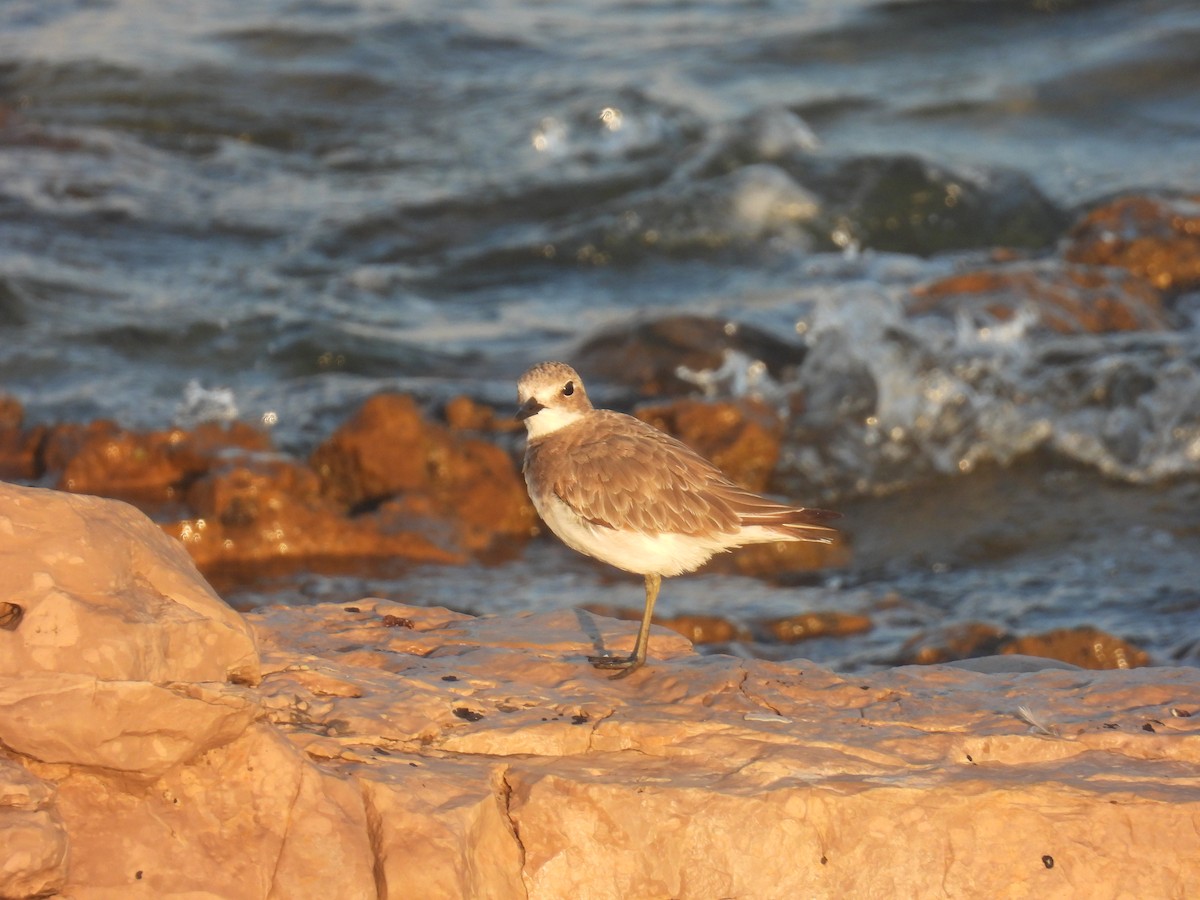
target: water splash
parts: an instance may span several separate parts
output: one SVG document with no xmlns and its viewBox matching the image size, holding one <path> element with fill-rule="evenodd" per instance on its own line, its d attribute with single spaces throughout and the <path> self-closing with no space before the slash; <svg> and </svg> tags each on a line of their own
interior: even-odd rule
<svg viewBox="0 0 1200 900">
<path fill-rule="evenodd" d="M 914 318 L 905 313 L 900 292 L 876 289 L 836 293 L 817 303 L 806 334 L 811 350 L 799 378 L 808 409 L 794 424 L 794 444 L 811 444 L 816 436 L 819 450 L 794 456 L 792 473 L 834 489 L 870 492 L 889 491 L 929 476 L 968 472 L 986 461 L 1004 465 L 1040 449 L 1129 483 L 1151 483 L 1200 472 L 1200 351 L 1184 333 L 1125 333 L 1061 336 L 1039 331 L 1027 312 L 1006 323 L 931 316 Z"/>
</svg>

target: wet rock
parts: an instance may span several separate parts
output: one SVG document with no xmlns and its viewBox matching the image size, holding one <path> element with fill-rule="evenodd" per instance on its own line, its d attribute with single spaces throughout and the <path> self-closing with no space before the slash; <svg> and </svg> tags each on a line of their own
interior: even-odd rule
<svg viewBox="0 0 1200 900">
<path fill-rule="evenodd" d="M 966 315 L 981 327 L 1010 322 L 1022 315 L 1030 316 L 1029 325 L 1064 334 L 1167 329 L 1168 323 L 1159 293 L 1141 278 L 1118 271 L 1076 265 L 1020 263 L 956 275 L 915 288 L 907 310 L 912 316 L 935 312 Z"/>
<path fill-rule="evenodd" d="M 265 434 L 243 423 L 205 423 L 192 430 L 177 429 L 149 432 L 126 431 L 103 421 L 78 429 L 67 426 L 53 429 L 47 445 L 46 464 L 50 471 L 62 470 L 57 483 L 62 490 L 125 499 L 150 505 L 178 500 L 189 482 L 208 470 L 223 457 L 235 452 L 242 454 L 270 450 L 270 440 Z"/>
<path fill-rule="evenodd" d="M 264 564 L 295 566 L 324 564 L 337 559 L 386 559 L 413 562 L 458 563 L 466 561 L 461 551 L 436 542 L 406 521 L 394 521 L 377 509 L 354 517 L 324 495 L 319 477 L 310 468 L 285 457 L 258 457 L 221 466 L 200 478 L 188 491 L 187 500 L 193 516 L 165 527 L 168 533 L 180 539 L 199 566 L 208 571 Z"/>
<path fill-rule="evenodd" d="M 44 426 L 27 430 L 23 428 L 24 410 L 19 401 L 10 396 L 0 394 L 0 479 L 21 480 L 33 480 L 41 476 L 40 449 L 45 436 Z"/>
<path fill-rule="evenodd" d="M 1150 659 L 1147 653 L 1129 642 L 1089 626 L 1059 629 L 1040 634 L 1015 638 L 1004 643 L 999 647 L 999 652 L 1054 658 L 1087 669 L 1126 669 L 1150 665 Z"/>
<path fill-rule="evenodd" d="M 966 622 L 945 627 L 926 630 L 909 639 L 901 648 L 896 661 L 897 665 L 930 665 L 996 654 L 1008 635 L 1004 630 L 982 622 Z"/>
<path fill-rule="evenodd" d="M 99 440 L 120 433 L 121 429 L 116 423 L 109 420 L 94 420 L 88 423 L 60 423 L 50 426 L 47 430 L 42 450 L 42 470 L 54 473 L 61 473 L 87 442 Z"/>
<path fill-rule="evenodd" d="M 524 543 L 534 532 L 536 518 L 523 482 L 509 456 L 499 446 L 459 435 L 424 419 L 411 396 L 384 394 L 373 397 L 312 454 L 311 464 L 320 477 L 324 495 L 352 511 L 388 503 L 385 514 L 389 521 L 400 524 L 407 518 L 426 527 L 433 518 L 456 529 L 458 545 L 468 552 L 486 553 L 504 545 Z"/>
<path fill-rule="evenodd" d="M 492 407 L 478 402 L 464 395 L 459 395 L 448 401 L 443 409 L 443 417 L 448 427 L 454 431 L 470 431 L 487 433 L 504 432 L 513 432 L 524 427 L 513 416 L 497 417 L 496 412 Z"/>
<path fill-rule="evenodd" d="M 720 616 L 696 614 L 682 614 L 671 618 L 655 619 L 655 623 L 684 636 L 693 644 L 703 644 L 722 643 L 748 638 L 747 630 Z"/>
<path fill-rule="evenodd" d="M 807 249 L 813 245 L 813 222 L 821 210 L 819 199 L 785 170 L 773 163 L 753 163 L 723 172 L 713 172 L 705 177 L 673 177 L 661 183 L 608 202 L 598 215 L 583 222 L 560 224 L 549 237 L 519 248 L 508 248 L 506 256 L 516 251 L 526 258 L 595 267 L 617 264 L 628 266 L 647 260 L 706 259 L 722 256 L 746 265 L 748 259 L 767 257 L 775 248 Z M 503 257 L 488 254 L 493 264 Z"/>
<path fill-rule="evenodd" d="M 720 616 L 686 613 L 671 617 L 654 616 L 654 624 L 671 630 L 685 637 L 693 644 L 721 643 L 748 638 L 749 634 L 746 629 Z M 585 604 L 578 608 L 593 615 L 625 621 L 640 622 L 643 612 L 641 607 L 636 608 L 603 604 Z"/>
<path fill-rule="evenodd" d="M 820 637 L 841 637 L 864 633 L 873 629 L 873 623 L 868 616 L 837 611 L 816 611 L 763 622 L 766 631 L 776 640 L 787 644 Z"/>
<path fill-rule="evenodd" d="M 747 401 L 735 403 L 713 403 L 691 400 L 680 400 L 672 403 L 640 408 L 635 414 L 638 418 L 676 437 L 712 462 L 738 484 L 757 492 L 766 492 L 779 457 L 782 425 L 776 413 L 764 404 Z"/>
<path fill-rule="evenodd" d="M 1064 254 L 1071 262 L 1124 268 L 1163 291 L 1175 293 L 1200 287 L 1200 195 L 1187 197 L 1126 196 L 1112 201 L 1092 210 L 1071 228 Z"/>
<path fill-rule="evenodd" d="M 916 156 L 866 156 L 844 161 L 814 158 L 802 180 L 828 200 L 824 212 L 835 243 L 842 246 L 852 243 L 879 250 L 926 255 L 952 250 L 1001 246 L 1035 249 L 1052 245 L 1068 222 L 1066 214 L 1041 193 L 1029 177 L 1018 171 L 995 168 L 971 173 L 953 171 Z"/>
<path fill-rule="evenodd" d="M 844 535 L 840 533 L 833 537 L 833 543 L 795 542 L 749 545 L 714 557 L 698 571 L 741 575 L 786 581 L 793 576 L 821 569 L 838 568 L 849 564 L 851 557 L 850 547 Z"/>
<path fill-rule="evenodd" d="M 588 377 L 625 385 L 647 395 L 678 396 L 695 392 L 696 386 L 678 375 L 680 366 L 695 371 L 719 369 L 731 352 L 760 363 L 775 380 L 785 380 L 804 360 L 805 348 L 750 325 L 682 314 L 648 322 L 623 324 L 591 337 L 575 352 L 573 365 Z"/>
</svg>

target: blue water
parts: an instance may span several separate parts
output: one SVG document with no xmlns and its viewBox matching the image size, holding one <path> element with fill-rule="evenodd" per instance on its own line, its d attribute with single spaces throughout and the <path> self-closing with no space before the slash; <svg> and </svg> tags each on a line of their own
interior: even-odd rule
<svg viewBox="0 0 1200 900">
<path fill-rule="evenodd" d="M 732 590 L 758 611 L 810 604 L 867 608 L 892 589 L 931 605 L 933 619 L 999 619 L 1023 632 L 1088 621 L 1143 640 L 1160 661 L 1196 659 L 1186 635 L 1200 608 L 1193 487 L 1200 472 L 1200 301 L 1178 297 L 1165 334 L 1067 338 L 904 318 L 898 307 L 910 286 L 985 261 L 994 246 L 1046 255 L 1085 206 L 1124 190 L 1200 192 L 1200 15 L 1194 2 L 676 2 L 210 2 L 9 0 L 0 12 L 0 386 L 22 400 L 32 422 L 111 417 L 130 427 L 160 427 L 217 413 L 270 424 L 280 447 L 304 455 L 361 399 L 381 389 L 411 390 L 432 404 L 461 391 L 506 408 L 517 376 L 531 361 L 568 356 L 600 329 L 674 311 L 733 319 L 809 345 L 810 361 L 791 385 L 810 401 L 780 473 L 781 489 L 853 509 L 859 563 L 830 577 L 819 595 L 705 577 L 673 590 L 690 609 L 727 605 Z M 945 554 L 935 501 L 956 502 L 979 466 L 1026 467 L 1051 480 L 1061 472 L 1137 497 L 1088 510 L 1094 531 L 1056 527 L 1014 553 L 961 549 Z M 637 601 L 637 589 L 548 548 L 513 563 L 506 597 L 483 597 L 502 577 L 441 568 L 384 589 L 464 597 L 480 609 L 545 605 L 573 599 L 543 585 L 559 571 L 581 572 L 587 602 Z M 886 660 L 891 631 L 877 645 L 828 648 L 831 661 L 852 666 Z M 897 525 L 883 506 L 909 491 L 934 500 L 922 517 Z M 959 533 L 1020 532 L 995 506 L 983 505 Z M 1083 515 L 1071 494 L 1029 487 L 1028 520 L 1039 521 L 1037 497 Z M 1131 374 L 1142 390 L 1101 409 L 1094 398 Z M 930 206 L 923 184 L 963 202 Z"/>
</svg>

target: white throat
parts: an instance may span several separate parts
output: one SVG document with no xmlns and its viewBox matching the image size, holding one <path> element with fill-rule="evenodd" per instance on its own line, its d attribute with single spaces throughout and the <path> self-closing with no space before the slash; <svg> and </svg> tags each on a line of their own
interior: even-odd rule
<svg viewBox="0 0 1200 900">
<path fill-rule="evenodd" d="M 525 420 L 529 439 L 537 439 L 553 433 L 578 421 L 584 416 L 583 412 L 552 407 L 544 407 L 535 414 Z"/>
</svg>

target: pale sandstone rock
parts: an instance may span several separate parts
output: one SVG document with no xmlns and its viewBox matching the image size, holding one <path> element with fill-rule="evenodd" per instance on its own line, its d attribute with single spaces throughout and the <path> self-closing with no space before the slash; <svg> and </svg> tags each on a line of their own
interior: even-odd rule
<svg viewBox="0 0 1200 900">
<path fill-rule="evenodd" d="M 78 600 L 79 614 L 119 645 L 123 627 L 148 656 L 110 654 L 135 671 L 111 679 L 83 670 L 64 648 L 0 682 L 0 842 L 20 849 L 0 869 L 0 890 L 18 896 L 57 891 L 74 898 L 285 898 L 834 897 L 857 896 L 1139 897 L 1200 895 L 1200 669 L 1156 669 L 983 674 L 953 667 L 907 668 L 844 678 L 800 659 L 786 664 L 695 655 L 682 636 L 655 628 L 648 668 L 612 682 L 583 660 L 598 648 L 627 653 L 637 626 L 576 611 L 483 618 L 377 601 L 262 610 L 247 617 L 262 649 L 264 678 L 257 689 L 227 683 L 226 675 L 259 673 L 250 631 L 232 612 L 212 616 L 246 641 L 214 666 L 191 655 L 181 665 L 144 641 L 156 615 L 145 611 L 143 581 L 164 597 L 212 597 L 193 569 L 180 565 L 170 590 L 160 580 L 178 559 L 120 506 L 59 506 L 92 574 L 109 571 L 108 589 L 81 588 L 80 564 L 63 548 L 48 556 L 28 535 L 25 554 L 5 553 L 3 577 L 27 589 L 34 569 Z M 23 514 L 37 520 L 33 500 L 7 506 L 8 537 L 23 531 Z M 20 637 L 28 622 L 8 618 L 0 634 Z"/>
<path fill-rule="evenodd" d="M 573 612 L 481 619 L 375 601 L 263 611 L 250 615 L 266 653 L 263 691 L 270 716 L 310 753 L 365 783 L 388 896 L 596 897 L 1088 896 L 1096 897 L 1186 896 L 1200 891 L 1200 781 L 1200 670 L 1160 668 L 1117 672 L 1049 671 L 986 675 L 949 667 L 906 668 L 845 679 L 802 660 L 787 664 L 693 656 L 677 634 L 655 630 L 649 668 L 624 681 L 609 681 L 586 665 L 583 656 L 601 646 L 626 650 L 636 627 Z"/>
<path fill-rule="evenodd" d="M 259 661 L 253 633 L 208 587 L 183 551 L 140 513 L 119 502 L 0 486 L 0 672 L 0 897 L 22 897 L 61 892 L 70 897 L 364 898 L 377 896 L 372 835 L 359 785 L 322 769 L 272 726 L 254 724 L 261 712 L 260 695 L 245 685 L 259 680 Z"/>
<path fill-rule="evenodd" d="M 0 600 L 20 606 L 21 616 L 15 627 L 0 629 L 0 675 L 20 675 L 40 671 L 84 674 L 107 680 L 257 682 L 258 659 L 253 637 L 241 618 L 201 579 L 184 549 L 133 507 L 116 501 L 0 483 Z"/>
<path fill-rule="evenodd" d="M 120 780 L 96 771 L 74 771 L 59 783 L 58 807 L 71 832 L 71 866 L 65 894 L 80 900 L 131 898 L 208 897 L 229 899 L 374 898 L 376 893 L 370 832 L 359 788 L 352 780 L 322 771 L 271 726 L 252 726 L 238 739 L 205 755 L 194 765 L 175 768 L 148 788 L 132 790 Z"/>
<path fill-rule="evenodd" d="M 0 745 L 40 761 L 109 769 L 153 780 L 176 766 L 238 737 L 260 713 L 257 697 L 234 685 L 176 683 L 162 686 L 139 681 L 103 681 L 84 675 L 37 672 L 21 677 L 0 675 Z"/>
<path fill-rule="evenodd" d="M 0 757 L 0 897 L 18 897 L 52 893 L 61 889 L 66 877 L 67 832 L 53 807 L 54 787 L 12 762 Z"/>
</svg>

